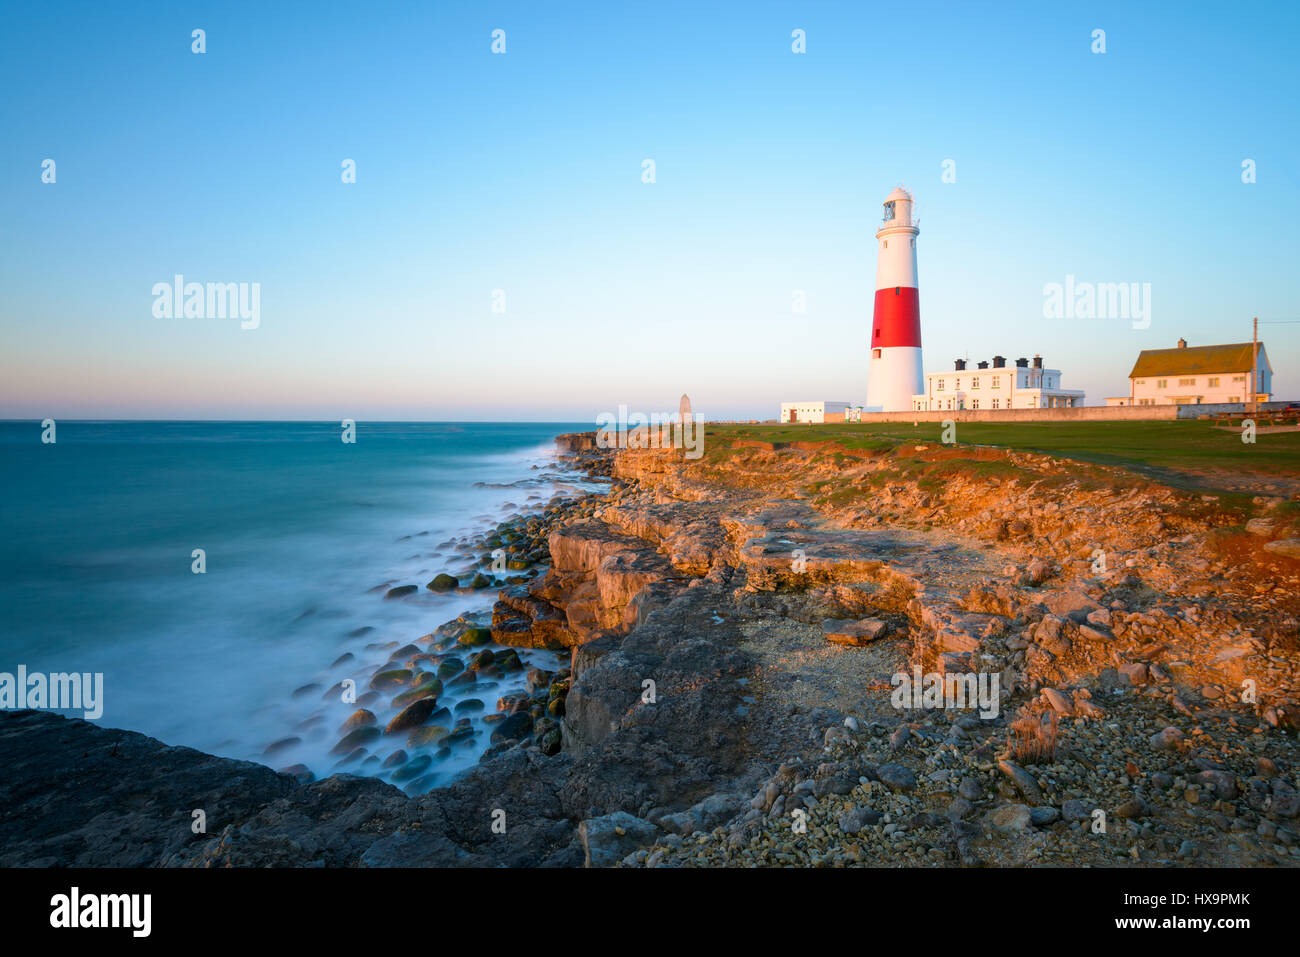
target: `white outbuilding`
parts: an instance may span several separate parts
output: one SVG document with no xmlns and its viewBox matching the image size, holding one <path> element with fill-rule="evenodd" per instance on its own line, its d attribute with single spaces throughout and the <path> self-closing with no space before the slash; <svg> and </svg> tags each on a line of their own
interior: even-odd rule
<svg viewBox="0 0 1300 957">
<path fill-rule="evenodd" d="M 850 407 L 849 402 L 817 401 L 783 402 L 781 408 L 780 421 L 784 423 L 790 422 L 811 423 L 830 423 L 846 421 L 846 413 Z"/>
</svg>

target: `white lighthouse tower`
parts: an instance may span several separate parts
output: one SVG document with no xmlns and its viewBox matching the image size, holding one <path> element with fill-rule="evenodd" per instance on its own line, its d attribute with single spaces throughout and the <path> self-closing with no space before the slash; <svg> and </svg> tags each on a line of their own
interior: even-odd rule
<svg viewBox="0 0 1300 957">
<path fill-rule="evenodd" d="M 920 230 L 913 222 L 913 200 L 911 194 L 901 187 L 891 192 L 884 203 L 884 219 L 876 234 L 879 243 L 876 289 L 868 371 L 866 411 L 910 411 L 913 396 L 924 392 L 920 330 L 916 251 L 916 238 Z"/>
</svg>

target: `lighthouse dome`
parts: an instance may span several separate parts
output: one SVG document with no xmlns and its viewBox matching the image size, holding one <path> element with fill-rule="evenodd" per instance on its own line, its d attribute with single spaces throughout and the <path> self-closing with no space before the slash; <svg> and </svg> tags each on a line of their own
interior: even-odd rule
<svg viewBox="0 0 1300 957">
<path fill-rule="evenodd" d="M 900 227 L 914 230 L 916 224 L 914 220 L 913 211 L 914 202 L 911 194 L 905 188 L 898 186 L 890 193 L 883 204 L 883 219 L 882 228 L 895 228 Z"/>
</svg>

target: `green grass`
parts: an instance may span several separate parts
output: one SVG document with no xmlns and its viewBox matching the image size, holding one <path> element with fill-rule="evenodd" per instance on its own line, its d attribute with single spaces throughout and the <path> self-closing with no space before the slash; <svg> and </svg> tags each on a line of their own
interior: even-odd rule
<svg viewBox="0 0 1300 957">
<path fill-rule="evenodd" d="M 1254 444 L 1242 443 L 1239 432 L 1216 429 L 1209 422 L 1183 421 L 1018 422 L 1014 423 L 958 422 L 955 427 L 958 445 L 980 445 L 1042 452 L 1093 463 L 1128 467 L 1182 470 L 1210 469 L 1292 475 L 1300 475 L 1300 432 L 1258 434 Z M 832 424 L 826 425 L 710 425 L 706 431 L 706 447 L 742 439 L 776 442 L 836 440 L 844 449 L 884 450 L 905 442 L 938 444 L 943 426 L 938 422 L 924 422 L 914 426 L 909 423 Z"/>
</svg>

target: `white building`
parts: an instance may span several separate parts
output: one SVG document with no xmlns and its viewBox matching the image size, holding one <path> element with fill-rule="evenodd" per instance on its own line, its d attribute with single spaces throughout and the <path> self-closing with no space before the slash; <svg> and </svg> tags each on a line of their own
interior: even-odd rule
<svg viewBox="0 0 1300 957">
<path fill-rule="evenodd" d="M 1244 403 L 1251 401 L 1252 343 L 1245 343 L 1188 347 L 1185 339 L 1180 339 L 1176 348 L 1141 351 L 1130 374 L 1130 396 L 1107 397 L 1107 405 L 1166 405 Z M 1257 400 L 1263 402 L 1271 400 L 1273 370 L 1261 341 L 1255 359 Z"/>
<path fill-rule="evenodd" d="M 846 402 L 811 401 L 807 402 L 782 402 L 780 418 L 780 422 L 821 423 L 844 422 L 850 405 Z"/>
<path fill-rule="evenodd" d="M 1040 357 L 1016 359 L 1014 366 L 1007 366 L 1005 357 L 995 355 L 991 361 L 980 361 L 976 369 L 966 369 L 966 360 L 955 360 L 954 370 L 926 373 L 925 378 L 925 393 L 912 396 L 913 411 L 997 410 L 1075 407 L 1083 405 L 1084 391 L 1061 389 L 1061 370 L 1044 368 Z"/>
</svg>

